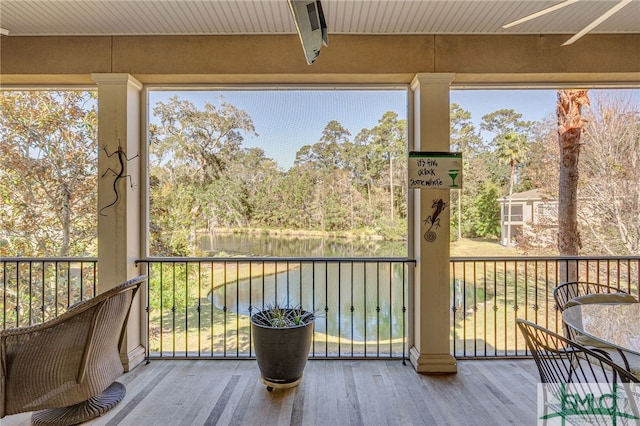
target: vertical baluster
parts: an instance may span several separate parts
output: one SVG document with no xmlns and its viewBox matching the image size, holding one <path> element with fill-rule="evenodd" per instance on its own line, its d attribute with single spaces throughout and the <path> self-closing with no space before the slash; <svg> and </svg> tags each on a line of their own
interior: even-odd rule
<svg viewBox="0 0 640 426">
<path fill-rule="evenodd" d="M 368 331 L 367 327 L 368 323 L 367 318 L 368 314 L 367 305 L 367 289 L 368 285 L 367 278 L 367 264 L 366 261 L 363 265 L 364 297 L 364 304 L 363 308 L 364 312 L 363 319 L 364 317 L 364 346 L 363 350 L 366 358 L 367 354 L 367 331 Z"/>
<path fill-rule="evenodd" d="M 159 334 L 158 332 L 159 339 L 158 348 L 161 357 L 163 354 L 163 347 L 164 321 L 163 323 L 164 315 L 164 263 L 160 262 L 159 261 L 154 269 L 159 269 L 159 273 L 158 290 L 159 295 L 158 300 L 159 312 L 158 316 L 159 322 Z"/>
<path fill-rule="evenodd" d="M 504 335 L 504 348 L 505 355 L 507 355 L 508 343 L 508 302 L 509 296 L 508 298 L 507 277 L 508 273 L 507 266 L 507 262 L 505 259 L 502 264 L 503 280 L 504 304 L 504 317 L 503 321 L 504 321 L 503 325 Z"/>
<path fill-rule="evenodd" d="M 65 262 L 66 268 L 66 273 L 67 295 L 67 299 L 66 308 L 68 309 L 69 306 L 71 306 L 71 293 L 72 289 L 71 282 L 71 263 L 69 262 Z"/>
<path fill-rule="evenodd" d="M 28 321 L 27 325 L 33 325 L 32 308 L 32 302 L 34 299 L 32 283 L 33 285 L 33 261 L 29 261 L 29 273 L 28 296 Z"/>
<path fill-rule="evenodd" d="M 485 357 L 487 354 L 487 340 L 488 342 L 487 335 L 488 332 L 487 329 L 487 274 L 486 261 L 482 260 L 483 276 L 483 316 L 484 320 L 483 329 L 483 339 L 484 343 L 483 354 Z"/>
<path fill-rule="evenodd" d="M 222 282 L 223 290 L 223 348 L 223 357 L 226 357 L 227 353 L 227 286 L 227 273 L 228 263 L 225 259 L 224 263 L 223 276 L 223 284 Z"/>
<path fill-rule="evenodd" d="M 189 305 L 189 290 L 188 286 L 189 276 L 189 262 L 184 262 L 184 305 L 183 309 L 184 313 L 184 340 L 185 356 L 187 355 L 187 351 L 189 346 L 188 343 L 189 328 L 188 327 Z M 173 331 L 177 333 L 177 329 Z M 180 312 L 178 309 L 178 315 Z"/>
<path fill-rule="evenodd" d="M 171 330 L 172 336 L 172 348 L 173 358 L 176 354 L 176 312 L 177 308 L 176 303 L 176 272 L 177 262 L 171 262 L 172 270 L 172 326 Z"/>
<path fill-rule="evenodd" d="M 325 357 L 329 356 L 328 340 L 329 332 L 329 317 L 328 313 L 329 309 L 328 303 L 329 305 L 328 278 L 328 262 L 324 260 L 325 282 L 325 320 L 326 324 L 325 341 Z"/>
<path fill-rule="evenodd" d="M 393 353 L 393 296 L 392 298 L 393 282 L 392 275 L 393 271 L 391 262 L 388 262 L 389 276 L 389 299 L 388 304 L 389 302 L 389 355 L 391 356 Z"/>
<path fill-rule="evenodd" d="M 552 291 L 549 287 L 549 261 L 545 259 L 545 270 L 544 274 L 545 290 L 545 302 L 544 300 L 545 308 L 545 328 L 549 329 L 550 327 L 549 322 L 549 318 L 551 314 L 549 307 L 552 295 Z"/>
<path fill-rule="evenodd" d="M 202 302 L 201 304 L 202 296 L 201 292 L 202 276 L 202 262 L 199 261 L 197 264 L 197 316 L 197 352 L 200 357 L 202 353 L 201 341 L 202 337 L 201 333 L 202 321 L 201 313 L 202 307 Z"/>
<path fill-rule="evenodd" d="M 350 329 L 351 351 L 351 356 L 354 357 L 354 341 L 355 337 L 354 332 L 354 313 L 355 309 L 354 306 L 354 271 L 355 265 L 352 261 L 350 271 L 350 281 L 351 285 L 350 290 L 350 313 L 351 311 L 350 319 L 351 331 Z"/>
<path fill-rule="evenodd" d="M 45 275 L 45 265 L 43 261 L 41 264 L 41 309 L 40 307 L 41 313 L 41 322 L 45 321 L 46 299 Z"/>
<path fill-rule="evenodd" d="M 58 262 L 54 262 L 55 268 L 54 283 L 54 287 L 55 309 L 54 316 L 58 316 L 58 282 L 59 270 L 59 266 Z"/>
<path fill-rule="evenodd" d="M 312 295 L 312 309 L 315 314 L 316 311 L 316 301 L 315 278 L 315 267 L 316 263 L 315 261 L 311 261 L 311 267 Z M 316 344 L 316 333 L 314 333 L 312 340 L 312 356 L 316 356 L 315 348 Z"/>
<path fill-rule="evenodd" d="M 452 334 L 451 340 L 452 352 L 454 356 L 457 354 L 457 334 L 456 330 L 457 292 L 457 280 L 456 267 L 457 263 L 454 259 L 450 261 L 451 277 L 451 294 L 450 298 L 451 302 L 451 314 L 452 320 L 451 324 Z"/>
<path fill-rule="evenodd" d="M 380 355 L 380 295 L 380 277 L 379 262 L 375 262 L 376 268 L 376 318 L 376 356 L 379 357 Z"/>
<path fill-rule="evenodd" d="M 235 279 L 236 289 L 236 303 L 235 307 L 236 325 L 235 335 L 236 337 L 236 357 L 239 357 L 240 345 L 240 337 L 239 333 L 240 327 L 239 318 L 240 320 L 239 297 L 240 293 L 239 292 L 240 283 L 239 279 L 240 267 L 240 263 L 238 260 L 236 263 L 236 275 Z"/>
<path fill-rule="evenodd" d="M 497 261 L 494 260 L 492 263 L 493 269 L 493 296 L 494 304 L 493 311 L 494 333 L 493 346 L 494 344 L 494 355 L 497 356 L 498 354 L 498 309 L 499 311 L 497 295 L 498 297 L 498 284 Z"/>
<path fill-rule="evenodd" d="M 476 297 L 477 293 L 477 283 L 476 264 L 474 261 L 472 264 L 472 274 L 471 281 L 472 289 L 471 310 L 473 311 L 471 323 L 472 329 L 471 328 L 472 339 L 472 343 L 473 355 L 476 356 L 477 354 L 477 343 L 476 328 L 477 320 L 476 316 L 477 308 L 477 301 Z"/>
<path fill-rule="evenodd" d="M 214 313 L 214 287 L 215 265 L 217 264 L 212 261 L 210 263 L 210 293 L 211 297 L 210 304 L 210 322 L 209 326 L 210 348 L 210 356 L 213 357 L 214 353 L 215 340 L 214 339 L 214 326 L 215 322 Z"/>
<path fill-rule="evenodd" d="M 337 310 L 338 322 L 337 320 L 338 329 L 337 327 L 338 344 L 337 355 L 340 356 L 342 355 L 341 350 L 342 335 L 341 326 L 342 301 L 341 294 L 341 268 L 342 262 L 338 261 L 337 265 L 338 269 L 338 291 Z"/>
<path fill-rule="evenodd" d="M 291 300 L 290 285 L 289 264 L 290 266 L 288 259 L 285 263 L 286 271 L 286 287 L 287 301 L 287 305 L 286 305 L 288 308 L 291 307 Z"/>
<path fill-rule="evenodd" d="M 15 303 L 15 323 L 14 327 L 19 327 L 20 325 L 19 319 L 20 315 L 20 281 L 21 277 L 20 270 L 20 265 L 23 263 L 17 262 L 16 265 L 16 270 Z"/>
<path fill-rule="evenodd" d="M 406 327 L 407 317 L 406 319 L 407 311 L 406 303 L 407 295 L 407 271 L 408 263 L 402 263 L 402 320 L 402 359 L 403 365 L 406 365 L 406 358 L 407 334 Z"/>
<path fill-rule="evenodd" d="M 298 291 L 299 291 L 298 295 L 300 303 L 300 307 L 306 309 L 304 310 L 308 310 L 307 305 L 303 305 L 304 301 L 303 292 L 303 287 L 302 266 L 302 262 L 298 260 L 299 287 Z"/>
</svg>

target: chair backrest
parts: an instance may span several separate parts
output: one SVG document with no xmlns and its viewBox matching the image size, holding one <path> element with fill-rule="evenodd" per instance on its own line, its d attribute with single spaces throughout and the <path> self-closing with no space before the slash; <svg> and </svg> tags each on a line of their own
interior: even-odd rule
<svg viewBox="0 0 640 426">
<path fill-rule="evenodd" d="M 621 304 L 638 303 L 638 300 L 632 295 L 628 293 L 592 293 L 572 298 L 565 303 L 563 310 L 565 310 L 570 307 L 574 306 L 590 304 Z"/>
<path fill-rule="evenodd" d="M 534 323 L 521 319 L 516 319 L 517 325 L 525 340 L 528 349 L 536 362 L 543 383 L 603 382 L 613 383 L 622 382 L 640 382 L 636 377 L 632 375 L 621 366 L 616 364 L 604 354 L 588 348 Z"/>
<path fill-rule="evenodd" d="M 602 284 L 578 281 L 569 282 L 558 285 L 553 291 L 553 296 L 557 307 L 560 311 L 564 310 L 568 301 L 577 297 L 589 294 L 604 293 L 627 293 L 623 290 L 614 286 L 614 287 Z"/>
<path fill-rule="evenodd" d="M 597 405 L 600 396 L 605 395 L 613 396 L 616 402 L 617 413 L 623 413 L 639 420 L 640 418 L 634 393 L 640 390 L 640 380 L 612 361 L 604 354 L 587 348 L 534 323 L 521 319 L 516 319 L 517 324 L 534 359 L 539 372 L 546 410 L 555 406 L 556 412 L 567 410 L 567 399 L 579 394 L 583 401 L 587 401 L 589 396 L 594 396 Z M 610 411 L 600 412 L 586 410 L 579 413 L 584 424 L 612 424 Z"/>
<path fill-rule="evenodd" d="M 559 285 L 554 289 L 553 294 L 557 309 L 562 312 L 568 307 L 580 304 L 599 303 L 636 303 L 639 301 L 633 296 L 616 287 L 612 287 L 602 284 L 586 282 L 569 282 Z M 579 340 L 579 343 L 589 346 L 602 347 L 607 347 L 601 343 L 585 336 L 578 336 L 573 329 L 564 324 L 564 332 L 566 337 L 572 340 Z"/>
</svg>

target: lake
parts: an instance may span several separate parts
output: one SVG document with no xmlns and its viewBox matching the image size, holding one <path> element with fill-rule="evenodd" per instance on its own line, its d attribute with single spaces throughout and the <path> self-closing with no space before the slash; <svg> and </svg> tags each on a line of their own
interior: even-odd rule
<svg viewBox="0 0 640 426">
<path fill-rule="evenodd" d="M 318 314 L 315 331 L 350 341 L 365 342 L 385 341 L 389 343 L 402 337 L 406 331 L 405 315 L 408 298 L 408 266 L 401 262 L 386 262 L 292 261 L 283 263 L 283 269 L 274 274 L 230 281 L 227 285 L 214 288 L 208 297 L 215 309 L 244 314 L 267 305 L 277 303 L 281 306 L 301 306 Z"/>
<path fill-rule="evenodd" d="M 275 274 L 230 282 L 225 286 L 214 289 L 209 298 L 216 309 L 240 313 L 249 312 L 250 306 L 259 307 L 263 304 L 300 305 L 316 311 L 320 316 L 316 322 L 315 331 L 348 342 L 369 342 L 374 344 L 365 350 L 379 351 L 379 342 L 386 342 L 384 351 L 401 353 L 406 329 L 406 313 L 408 273 L 403 263 L 375 262 L 283 262 L 283 267 Z M 202 240 L 201 248 L 212 255 L 237 256 L 249 255 L 254 256 L 334 258 L 355 257 L 406 257 L 407 250 L 405 241 L 381 241 L 377 240 L 357 241 L 334 238 L 294 237 L 276 237 L 263 235 L 229 234 L 219 236 L 212 240 L 208 238 Z"/>
</svg>

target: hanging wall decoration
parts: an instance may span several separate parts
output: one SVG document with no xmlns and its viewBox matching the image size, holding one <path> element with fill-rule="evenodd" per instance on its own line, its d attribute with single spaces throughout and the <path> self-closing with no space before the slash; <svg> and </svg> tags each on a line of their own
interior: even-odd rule
<svg viewBox="0 0 640 426">
<path fill-rule="evenodd" d="M 429 225 L 428 229 L 424 235 L 425 241 L 432 242 L 436 240 L 437 236 L 436 232 L 434 230 L 440 227 L 440 215 L 444 210 L 447 207 L 447 203 L 443 201 L 443 198 L 438 200 L 434 200 L 432 207 L 434 210 L 433 214 L 427 217 L 424 221 L 424 226 Z"/>
<path fill-rule="evenodd" d="M 133 190 L 134 186 L 131 175 L 125 175 L 125 166 L 126 162 L 130 161 L 139 156 L 139 153 L 129 159 L 126 155 L 119 142 L 117 150 L 109 154 L 106 146 L 102 146 L 108 158 L 110 158 L 117 155 L 119 163 L 118 171 L 109 167 L 102 175 L 101 178 L 104 178 L 107 174 L 112 173 L 115 177 L 113 184 L 113 190 L 115 194 L 115 200 L 109 204 L 103 207 L 99 211 L 100 216 L 107 216 L 102 212 L 108 208 L 116 205 L 120 199 L 120 194 L 118 190 L 118 182 L 122 179 L 128 178 L 130 186 Z"/>
</svg>

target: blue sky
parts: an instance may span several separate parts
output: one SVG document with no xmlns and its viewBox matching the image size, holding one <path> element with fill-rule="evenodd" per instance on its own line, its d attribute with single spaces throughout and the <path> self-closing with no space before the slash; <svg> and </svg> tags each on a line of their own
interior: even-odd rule
<svg viewBox="0 0 640 426">
<path fill-rule="evenodd" d="M 537 121 L 542 119 L 549 114 L 555 114 L 557 90 L 543 90 L 452 90 L 450 97 L 451 103 L 458 103 L 462 108 L 471 112 L 474 123 L 478 128 L 483 115 L 502 109 L 512 109 L 523 115 L 523 120 L 532 121 Z"/>
<path fill-rule="evenodd" d="M 229 103 L 247 112 L 253 120 L 256 131 L 259 136 L 245 135 L 244 147 L 258 147 L 264 150 L 266 156 L 275 159 L 285 170 L 292 166 L 297 151 L 304 145 L 311 145 L 318 142 L 326 125 L 332 120 L 336 120 L 354 136 L 364 128 L 371 128 L 377 125 L 380 118 L 388 111 L 396 111 L 402 119 L 407 117 L 407 100 L 405 90 L 336 90 L 267 90 L 255 91 L 239 90 L 200 92 L 150 92 L 150 105 L 153 106 L 157 100 L 165 101 L 176 93 L 200 107 L 207 102 L 219 106 L 221 96 Z"/>
<path fill-rule="evenodd" d="M 291 166 L 300 147 L 317 143 L 326 124 L 332 120 L 338 121 L 355 136 L 361 129 L 375 127 L 385 111 L 395 111 L 401 119 L 407 117 L 407 90 L 345 90 L 338 88 L 331 90 L 299 90 L 293 89 L 279 90 L 270 90 L 165 91 L 150 91 L 150 108 L 158 101 L 164 101 L 176 94 L 202 108 L 206 101 L 219 107 L 221 96 L 229 103 L 245 111 L 252 117 L 258 136 L 245 135 L 243 147 L 258 147 L 264 150 L 266 156 L 275 160 L 286 170 Z M 451 102 L 459 104 L 462 108 L 471 112 L 474 123 L 478 128 L 483 115 L 502 109 L 512 109 L 523 115 L 524 120 L 537 121 L 555 113 L 556 90 L 451 90 Z M 640 90 L 634 90 L 635 98 L 640 104 Z"/>
</svg>

